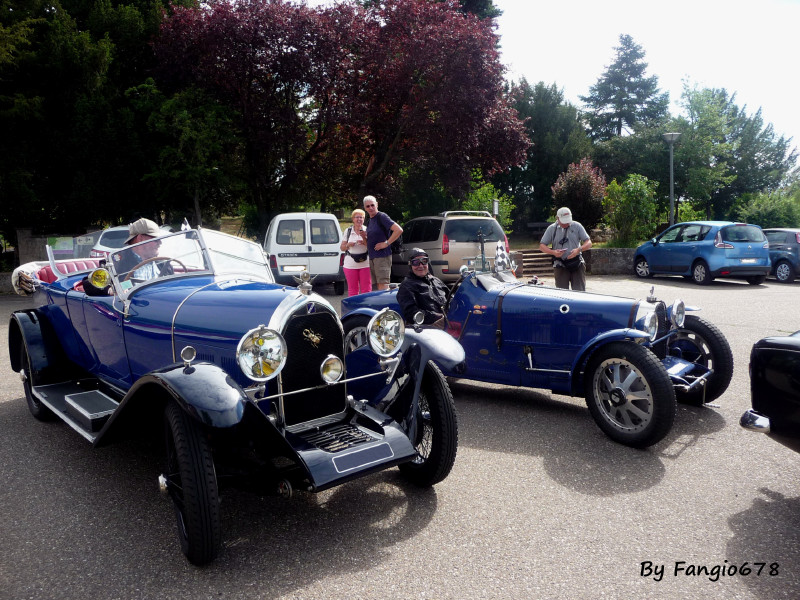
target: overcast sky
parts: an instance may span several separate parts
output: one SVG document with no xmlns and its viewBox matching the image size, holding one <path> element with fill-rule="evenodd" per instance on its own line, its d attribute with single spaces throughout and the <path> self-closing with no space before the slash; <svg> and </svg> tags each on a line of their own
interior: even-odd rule
<svg viewBox="0 0 800 600">
<path fill-rule="evenodd" d="M 764 122 L 773 124 L 776 134 L 791 137 L 794 147 L 800 146 L 800 82 L 798 30 L 800 26 L 800 0 L 675 0 L 656 2 L 649 0 L 559 0 L 544 2 L 532 0 L 495 0 L 494 4 L 504 12 L 498 21 L 503 63 L 509 68 L 508 76 L 513 79 L 524 77 L 531 83 L 554 83 L 564 91 L 566 99 L 582 108 L 578 95 L 585 95 L 614 58 L 614 48 L 619 45 L 619 34 L 628 34 L 643 48 L 648 66 L 646 75 L 657 75 L 661 90 L 670 92 L 672 114 L 678 114 L 684 80 L 702 87 L 724 88 L 730 93 L 736 93 L 736 103 L 751 115 L 761 108 Z"/>
</svg>

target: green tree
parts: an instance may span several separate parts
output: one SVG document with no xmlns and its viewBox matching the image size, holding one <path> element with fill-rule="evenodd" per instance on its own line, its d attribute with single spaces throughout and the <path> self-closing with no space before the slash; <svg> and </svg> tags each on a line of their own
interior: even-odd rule
<svg viewBox="0 0 800 600">
<path fill-rule="evenodd" d="M 603 221 L 614 230 L 612 245 L 620 247 L 630 247 L 649 237 L 655 232 L 657 208 L 655 194 L 658 184 L 639 174 L 630 174 L 620 185 L 615 179 L 606 187 L 606 195 L 603 201 L 603 207 L 605 214 Z"/>
<path fill-rule="evenodd" d="M 561 174 L 552 188 L 555 209 L 561 206 L 566 206 L 570 208 L 576 220 L 583 224 L 587 231 L 597 226 L 603 218 L 603 200 L 605 196 L 606 182 L 602 172 L 598 168 L 594 167 L 588 158 L 584 158 L 578 163 L 569 165 L 566 172 Z"/>
<path fill-rule="evenodd" d="M 645 72 L 648 65 L 644 60 L 645 54 L 641 46 L 635 43 L 630 35 L 621 34 L 619 39 L 620 45 L 615 48 L 615 60 L 606 69 L 597 82 L 591 87 L 588 95 L 579 97 L 587 107 L 591 133 L 593 138 L 599 140 L 607 140 L 625 133 L 630 133 L 643 126 L 652 126 L 663 120 L 668 114 L 669 96 L 668 92 L 660 93 L 657 76 L 646 77 Z"/>
<path fill-rule="evenodd" d="M 783 189 L 772 192 L 763 192 L 743 198 L 740 205 L 736 211 L 736 218 L 741 221 L 759 225 L 765 228 L 777 227 L 800 228 L 800 190 Z"/>
<path fill-rule="evenodd" d="M 515 206 L 511 197 L 498 191 L 492 184 L 486 182 L 481 178 L 479 173 L 476 173 L 471 184 L 471 190 L 464 201 L 462 207 L 463 210 L 472 210 L 477 211 L 482 210 L 492 212 L 494 200 L 498 200 L 498 211 L 497 220 L 507 234 L 512 233 L 512 221 L 511 216 Z"/>
</svg>

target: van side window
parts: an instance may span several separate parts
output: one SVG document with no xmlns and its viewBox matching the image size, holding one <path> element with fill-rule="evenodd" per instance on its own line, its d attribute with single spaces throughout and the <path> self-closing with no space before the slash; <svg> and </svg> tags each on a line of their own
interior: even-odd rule
<svg viewBox="0 0 800 600">
<path fill-rule="evenodd" d="M 341 230 L 337 221 L 330 219 L 310 219 L 311 239 L 311 244 L 338 244 L 340 239 Z"/>
<path fill-rule="evenodd" d="M 412 244 L 418 242 L 418 233 L 422 231 L 420 227 L 418 227 L 418 221 L 410 221 L 403 226 L 403 231 L 402 236 L 403 244 Z"/>
<path fill-rule="evenodd" d="M 282 220 L 276 234 L 276 243 L 282 245 L 300 245 L 305 244 L 305 222 L 302 220 Z"/>
<path fill-rule="evenodd" d="M 438 241 L 441 232 L 442 220 L 436 219 L 430 219 L 424 222 L 424 227 L 419 240 L 421 242 L 429 242 Z"/>
</svg>

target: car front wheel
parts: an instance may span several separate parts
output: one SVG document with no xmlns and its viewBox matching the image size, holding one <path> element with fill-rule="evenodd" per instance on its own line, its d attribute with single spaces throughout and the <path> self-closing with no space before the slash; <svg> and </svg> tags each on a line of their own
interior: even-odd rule
<svg viewBox="0 0 800 600">
<path fill-rule="evenodd" d="M 707 285 L 711 283 L 712 279 L 709 272 L 708 266 L 704 261 L 699 261 L 695 263 L 692 269 L 692 279 L 698 284 L 703 285 Z"/>
<path fill-rule="evenodd" d="M 434 485 L 447 477 L 455 461 L 458 443 L 458 428 L 453 398 L 450 388 L 440 370 L 432 361 L 425 367 L 418 405 L 416 438 L 412 442 L 417 450 L 417 457 L 412 461 L 399 465 L 399 471 L 413 484 L 423 487 Z"/>
<path fill-rule="evenodd" d="M 635 261 L 634 266 L 635 273 L 638 277 L 643 278 L 647 278 L 652 277 L 647 260 L 643 257 L 638 257 Z"/>
<path fill-rule="evenodd" d="M 174 402 L 170 402 L 165 410 L 166 432 L 166 472 L 164 476 L 166 487 L 174 505 L 182 551 L 191 563 L 200 566 L 213 561 L 221 549 L 221 520 L 218 487 L 210 445 L 197 423 Z"/>
<path fill-rule="evenodd" d="M 788 261 L 780 261 L 776 267 L 775 272 L 775 276 L 779 283 L 792 283 L 797 275 L 794 268 Z"/>
<path fill-rule="evenodd" d="M 585 376 L 586 400 L 590 413 L 601 430 L 613 440 L 632 447 L 643 448 L 654 444 L 664 438 L 671 428 L 676 414 L 676 402 L 674 390 L 664 366 L 650 350 L 631 342 L 616 342 L 608 344 L 597 351 L 590 361 Z"/>
<path fill-rule="evenodd" d="M 728 341 L 719 329 L 711 323 L 695 315 L 687 315 L 683 327 L 678 330 L 677 334 L 670 339 L 668 349 L 669 354 L 700 364 L 714 371 L 706 385 L 704 396 L 701 390 L 690 392 L 677 392 L 677 399 L 683 403 L 699 405 L 704 402 L 709 402 L 721 396 L 729 386 L 733 372 L 733 355 Z"/>
</svg>

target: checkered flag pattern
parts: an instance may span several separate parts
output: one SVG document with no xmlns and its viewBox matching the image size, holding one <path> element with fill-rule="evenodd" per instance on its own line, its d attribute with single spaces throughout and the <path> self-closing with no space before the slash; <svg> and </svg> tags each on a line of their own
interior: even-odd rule
<svg viewBox="0 0 800 600">
<path fill-rule="evenodd" d="M 516 265 L 512 261 L 510 257 L 506 251 L 504 242 L 502 240 L 498 240 L 496 245 L 495 256 L 495 270 L 499 271 L 505 270 L 516 271 Z"/>
</svg>

